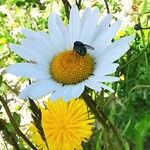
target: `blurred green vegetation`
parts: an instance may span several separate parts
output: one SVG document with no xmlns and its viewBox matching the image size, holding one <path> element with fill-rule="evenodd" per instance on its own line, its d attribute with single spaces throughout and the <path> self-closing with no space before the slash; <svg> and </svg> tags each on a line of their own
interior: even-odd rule
<svg viewBox="0 0 150 150">
<path fill-rule="evenodd" d="M 92 93 L 97 103 L 97 107 L 102 109 L 107 115 L 117 130 L 125 146 L 125 150 L 149 150 L 150 148 L 150 75 L 150 5 L 147 0 L 130 0 L 131 4 L 128 3 L 128 7 L 123 5 L 125 1 L 113 0 L 109 0 L 108 2 L 111 14 L 112 12 L 115 20 L 119 16 L 124 22 L 123 26 L 116 36 L 115 39 L 128 35 L 135 35 L 135 40 L 131 46 L 129 51 L 117 62 L 120 64 L 115 74 L 116 76 L 120 76 L 121 81 L 114 83 L 111 85 L 115 91 L 115 95 L 105 91 L 100 92 L 102 93 Z M 64 6 L 61 1 L 51 0 L 40 1 L 36 0 L 1 0 L 0 3 L 0 74 L 1 72 L 0 81 L 0 94 L 8 100 L 8 105 L 10 101 L 16 102 L 14 97 L 17 96 L 22 83 L 23 83 L 27 80 L 23 78 L 17 79 L 16 83 L 9 82 L 6 75 L 3 70 L 10 64 L 26 61 L 9 50 L 8 43 L 19 43 L 22 37 L 22 36 L 19 32 L 22 27 L 30 28 L 37 31 L 38 30 L 47 31 L 47 19 L 50 12 L 54 10 L 60 10 L 63 20 L 66 21 Z M 112 149 L 119 150 L 114 137 L 113 134 L 108 136 L 98 122 L 97 127 L 92 138 L 88 143 L 84 143 L 83 146 L 85 150 L 99 150 L 106 149 L 110 150 Z M 5 144 L 4 149 L 14 149 L 6 145 L 8 144 L 14 146 L 13 140 L 17 138 L 18 144 L 21 150 L 28 149 L 30 148 L 18 137 L 13 133 L 15 132 L 9 121 L 6 121 L 2 107 L 1 106 L 0 115 L 0 126 L 1 136 Z M 101 14 L 106 12 L 105 2 L 101 1 L 95 0 L 88 3 L 92 7 L 96 7 L 100 9 Z M 20 127 L 20 116 L 17 112 L 22 108 L 16 109 L 19 107 L 15 108 L 16 113 L 12 113 L 15 119 Z M 86 7 L 83 1 L 82 7 Z M 11 93 L 12 97 L 9 96 Z"/>
</svg>

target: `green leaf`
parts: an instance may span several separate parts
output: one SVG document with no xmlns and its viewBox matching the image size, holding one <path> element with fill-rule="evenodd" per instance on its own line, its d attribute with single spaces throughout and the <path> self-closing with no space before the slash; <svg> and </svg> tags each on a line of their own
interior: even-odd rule
<svg viewBox="0 0 150 150">
<path fill-rule="evenodd" d="M 148 4 L 147 0 L 144 0 L 143 5 L 141 10 L 141 14 L 145 14 L 147 11 Z"/>
<path fill-rule="evenodd" d="M 137 123 L 135 126 L 135 142 L 137 149 L 138 150 L 143 150 L 144 142 L 147 135 L 149 135 L 150 125 L 150 115 L 147 115 L 138 122 Z"/>
<path fill-rule="evenodd" d="M 14 118 L 18 126 L 20 126 L 20 124 L 21 120 L 20 115 L 15 112 L 13 114 L 13 118 Z"/>
<path fill-rule="evenodd" d="M 126 125 L 122 133 L 125 134 L 127 131 L 130 125 L 131 121 L 131 118 Z"/>
<path fill-rule="evenodd" d="M 0 119 L 0 131 L 2 131 L 4 140 L 10 144 L 10 145 L 14 145 L 14 143 L 17 143 L 18 139 L 16 135 L 12 126 L 4 120 L 2 119 Z"/>
<path fill-rule="evenodd" d="M 125 144 L 125 150 L 130 150 L 130 147 L 127 141 Z"/>
<path fill-rule="evenodd" d="M 7 124 L 5 120 L 4 119 L 0 119 L 0 131 L 3 130 L 7 129 L 6 128 L 6 124 Z"/>
<path fill-rule="evenodd" d="M 102 136 L 102 132 L 97 132 L 96 135 L 96 150 L 101 150 L 101 146 Z"/>
</svg>

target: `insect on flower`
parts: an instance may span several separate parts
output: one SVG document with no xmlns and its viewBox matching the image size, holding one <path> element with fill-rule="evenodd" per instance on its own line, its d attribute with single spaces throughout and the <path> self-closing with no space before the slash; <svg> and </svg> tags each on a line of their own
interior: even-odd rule
<svg viewBox="0 0 150 150">
<path fill-rule="evenodd" d="M 74 51 L 80 55 L 83 56 L 85 56 L 87 52 L 87 49 L 93 50 L 95 49 L 91 46 L 83 43 L 79 41 L 78 41 L 74 42 L 73 52 Z"/>
<path fill-rule="evenodd" d="M 76 5 L 73 5 L 70 11 L 70 19 L 67 26 L 65 25 L 58 14 L 54 12 L 50 16 L 48 20 L 48 26 L 51 33 L 36 32 L 29 29 L 22 29 L 22 32 L 26 38 L 22 40 L 20 45 L 10 43 L 9 47 L 11 50 L 25 59 L 32 62 L 25 63 L 21 63 L 13 64 L 6 68 L 6 71 L 17 76 L 21 76 L 34 79 L 35 81 L 21 92 L 19 95 L 19 99 L 27 99 L 25 98 L 37 99 L 41 98 L 51 93 L 51 99 L 55 100 L 59 98 L 63 98 L 64 100 L 68 101 L 73 98 L 78 98 L 83 93 L 86 86 L 98 92 L 102 90 L 102 88 L 109 90 L 110 92 L 114 92 L 112 88 L 104 84 L 106 82 L 115 82 L 119 80 L 119 77 L 108 76 L 115 72 L 118 65 L 115 61 L 119 59 L 130 48 L 129 43 L 134 40 L 134 36 L 127 36 L 113 42 L 111 42 L 121 25 L 121 21 L 117 21 L 110 26 L 111 21 L 113 17 L 109 14 L 101 19 L 101 22 L 99 22 L 99 12 L 97 9 L 93 9 L 85 8 L 84 12 L 79 12 L 79 11 Z M 89 49 L 94 50 L 92 54 L 87 50 Z M 92 46 L 86 45 L 92 42 Z M 102 29 L 100 33 L 97 29 Z"/>
</svg>

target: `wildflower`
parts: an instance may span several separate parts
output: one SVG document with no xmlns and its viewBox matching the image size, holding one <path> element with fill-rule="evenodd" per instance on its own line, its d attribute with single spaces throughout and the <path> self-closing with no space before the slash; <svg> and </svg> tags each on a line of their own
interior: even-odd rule
<svg viewBox="0 0 150 150">
<path fill-rule="evenodd" d="M 92 128 L 94 127 L 93 123 L 95 122 L 95 119 L 93 119 L 93 115 L 89 112 L 85 103 L 84 100 L 80 99 L 73 99 L 68 102 L 66 102 L 62 99 L 58 99 L 55 103 L 49 100 L 45 103 L 45 108 L 41 108 L 42 121 L 41 119 L 41 121 L 47 144 L 50 150 L 68 150 L 81 149 L 82 147 L 80 143 L 85 142 L 89 139 L 92 134 Z M 46 144 L 42 141 L 34 125 L 30 129 L 32 134 L 31 135 L 32 138 L 36 145 L 37 145 L 41 148 L 46 148 Z"/>
<path fill-rule="evenodd" d="M 106 86 L 103 82 L 114 82 L 120 79 L 117 77 L 107 76 L 109 75 L 115 72 L 115 71 L 119 64 L 113 62 L 122 56 L 129 48 L 129 44 L 133 39 L 133 37 L 129 36 L 120 39 L 112 43 L 111 41 L 117 32 L 122 22 L 118 21 L 111 25 L 112 16 L 109 14 L 100 21 L 99 12 L 97 9 L 92 10 L 87 7 L 81 15 L 79 11 L 76 6 L 73 6 L 70 12 L 70 17 L 69 24 L 65 26 L 62 21 L 59 15 L 52 13 L 49 18 L 49 33 L 39 32 L 35 32 L 31 30 L 27 29 L 23 29 L 22 32 L 26 37 L 20 45 L 10 44 L 10 48 L 16 53 L 25 59 L 32 62 L 30 63 L 21 63 L 12 65 L 7 68 L 7 72 L 14 74 L 17 76 L 22 76 L 30 78 L 33 78 L 35 82 L 30 85 L 20 93 L 19 98 L 29 98 L 35 99 L 40 98 L 47 95 L 51 93 L 51 99 L 56 99 L 60 97 L 66 100 L 79 97 L 83 93 L 85 86 L 86 86 L 96 91 L 101 91 L 102 88 L 106 89 L 112 92 L 114 91 L 110 87 Z M 78 53 L 73 51 L 74 43 L 78 41 L 91 46 L 95 49 L 93 50 L 87 50 L 86 56 L 82 56 Z"/>
</svg>

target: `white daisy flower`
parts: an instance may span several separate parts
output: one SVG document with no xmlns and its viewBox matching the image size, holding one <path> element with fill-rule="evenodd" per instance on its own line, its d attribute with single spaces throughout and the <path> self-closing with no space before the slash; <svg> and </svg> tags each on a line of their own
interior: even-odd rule
<svg viewBox="0 0 150 150">
<path fill-rule="evenodd" d="M 122 22 L 118 21 L 111 25 L 112 15 L 108 14 L 102 20 L 99 16 L 99 11 L 96 9 L 92 10 L 88 8 L 85 9 L 82 14 L 78 10 L 76 6 L 73 6 L 70 12 L 70 19 L 68 25 L 64 25 L 62 21 L 60 16 L 55 13 L 51 14 L 48 21 L 49 33 L 37 32 L 33 31 L 29 29 L 23 29 L 22 32 L 26 37 L 20 45 L 10 44 L 11 51 L 12 50 L 23 58 L 31 62 L 32 63 L 20 63 L 9 66 L 6 70 L 8 72 L 16 75 L 34 79 L 35 82 L 30 85 L 26 88 L 20 93 L 19 98 L 29 98 L 35 99 L 40 98 L 47 95 L 51 93 L 51 99 L 56 99 L 60 97 L 64 98 L 66 100 L 79 97 L 83 93 L 85 86 L 86 86 L 96 91 L 101 91 L 102 88 L 106 89 L 112 92 L 114 91 L 111 88 L 105 85 L 104 82 L 114 82 L 119 80 L 119 78 L 110 76 L 110 74 L 114 73 L 119 64 L 113 62 L 120 58 L 129 48 L 129 43 L 134 39 L 131 36 L 125 37 L 112 43 L 111 41 L 117 32 Z M 94 48 L 94 50 L 87 49 L 87 46 L 81 44 L 86 44 Z M 76 42 L 77 46 L 74 44 Z"/>
</svg>

